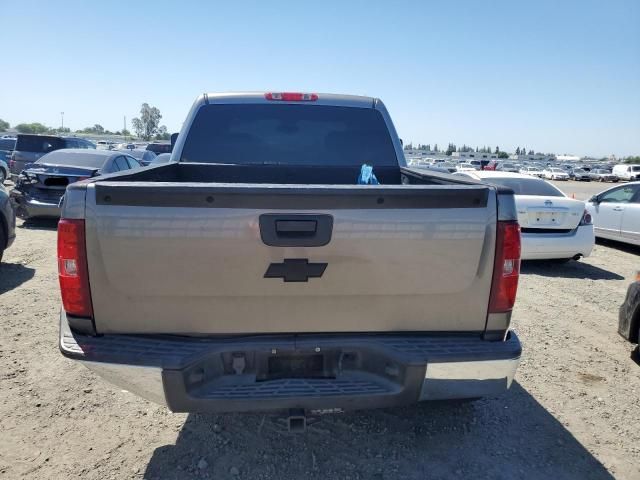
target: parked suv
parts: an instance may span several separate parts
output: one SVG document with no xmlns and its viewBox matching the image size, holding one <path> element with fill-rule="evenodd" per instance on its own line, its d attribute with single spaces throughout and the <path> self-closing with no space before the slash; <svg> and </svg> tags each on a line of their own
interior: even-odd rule
<svg viewBox="0 0 640 480">
<path fill-rule="evenodd" d="M 27 164 L 34 162 L 45 154 L 55 150 L 66 148 L 82 148 L 87 149 L 91 148 L 95 149 L 96 145 L 85 139 L 74 137 L 66 137 L 45 135 L 25 134 L 18 134 L 15 149 L 10 157 L 9 166 L 12 176 L 17 177 Z"/>
</svg>

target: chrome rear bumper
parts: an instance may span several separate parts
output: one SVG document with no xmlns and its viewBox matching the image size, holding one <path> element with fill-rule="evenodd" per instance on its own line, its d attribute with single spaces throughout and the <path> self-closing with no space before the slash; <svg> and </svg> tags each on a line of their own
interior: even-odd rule
<svg viewBox="0 0 640 480">
<path fill-rule="evenodd" d="M 521 345 L 515 333 L 510 332 L 505 341 L 485 341 L 478 335 L 422 335 L 418 334 L 258 336 L 226 339 L 178 338 L 123 335 L 88 336 L 71 332 L 63 312 L 61 316 L 60 348 L 63 355 L 79 361 L 113 384 L 178 412 L 235 412 L 274 411 L 295 408 L 311 411 L 332 411 L 364 409 L 407 405 L 418 401 L 456 399 L 495 395 L 505 392 L 512 384 L 521 354 Z M 324 363 L 334 366 L 328 369 L 333 374 L 321 377 L 264 378 L 265 367 L 274 356 L 325 355 Z"/>
</svg>

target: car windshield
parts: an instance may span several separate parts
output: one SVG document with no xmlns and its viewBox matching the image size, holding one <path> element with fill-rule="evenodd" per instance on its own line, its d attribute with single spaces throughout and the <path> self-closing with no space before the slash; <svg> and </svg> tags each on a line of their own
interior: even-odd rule
<svg viewBox="0 0 640 480">
<path fill-rule="evenodd" d="M 565 171 L 559 168 L 551 168 L 550 170 L 555 173 L 565 173 Z"/>
<path fill-rule="evenodd" d="M 503 186 L 512 189 L 516 195 L 531 196 L 548 196 L 561 197 L 565 195 L 562 192 L 552 185 L 542 180 L 534 178 L 522 178 L 500 177 L 489 177 L 485 178 L 482 178 L 482 181 L 488 183 L 499 186 Z"/>
<path fill-rule="evenodd" d="M 15 148 L 16 140 L 14 139 L 0 139 L 0 150 L 12 150 Z"/>
<path fill-rule="evenodd" d="M 181 161 L 209 163 L 359 166 L 365 163 L 375 166 L 398 166 L 395 150 L 384 119 L 378 110 L 370 108 L 353 108 L 332 106 L 289 104 L 214 104 L 201 107 L 188 133 L 182 153 Z"/>
<path fill-rule="evenodd" d="M 129 155 L 130 155 L 139 160 L 149 160 L 149 161 L 156 157 L 156 155 L 154 152 L 147 150 L 133 149 L 128 151 Z"/>
</svg>

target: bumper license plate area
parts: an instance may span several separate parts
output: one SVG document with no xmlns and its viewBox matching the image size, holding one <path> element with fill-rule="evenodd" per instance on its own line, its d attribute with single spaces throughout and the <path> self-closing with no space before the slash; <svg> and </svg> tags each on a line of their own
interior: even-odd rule
<svg viewBox="0 0 640 480">
<path fill-rule="evenodd" d="M 259 381 L 294 378 L 335 378 L 335 371 L 329 358 L 323 354 L 280 354 L 267 357 L 257 372 L 256 379 Z"/>
</svg>

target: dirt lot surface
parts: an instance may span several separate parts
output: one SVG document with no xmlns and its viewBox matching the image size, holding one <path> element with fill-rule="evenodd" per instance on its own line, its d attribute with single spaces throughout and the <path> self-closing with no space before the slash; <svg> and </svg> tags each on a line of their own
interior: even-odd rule
<svg viewBox="0 0 640 480">
<path fill-rule="evenodd" d="M 635 267 L 640 267 L 640 251 L 615 244 L 597 245 L 591 258 L 563 265 L 541 263 L 525 264 L 514 317 L 524 346 L 523 359 L 512 389 L 505 395 L 464 405 L 434 404 L 325 417 L 302 435 L 290 435 L 279 417 L 256 415 L 177 415 L 107 384 L 84 368 L 60 356 L 57 345 L 59 299 L 55 261 L 55 223 L 26 226 L 19 221 L 18 238 L 0 267 L 0 317 L 3 323 L 0 338 L 0 478 L 60 479 L 65 478 L 108 479 L 135 478 L 162 479 L 204 478 L 343 479 L 538 478 L 571 479 L 640 478 L 640 370 L 630 346 L 617 335 L 617 311 Z"/>
</svg>

